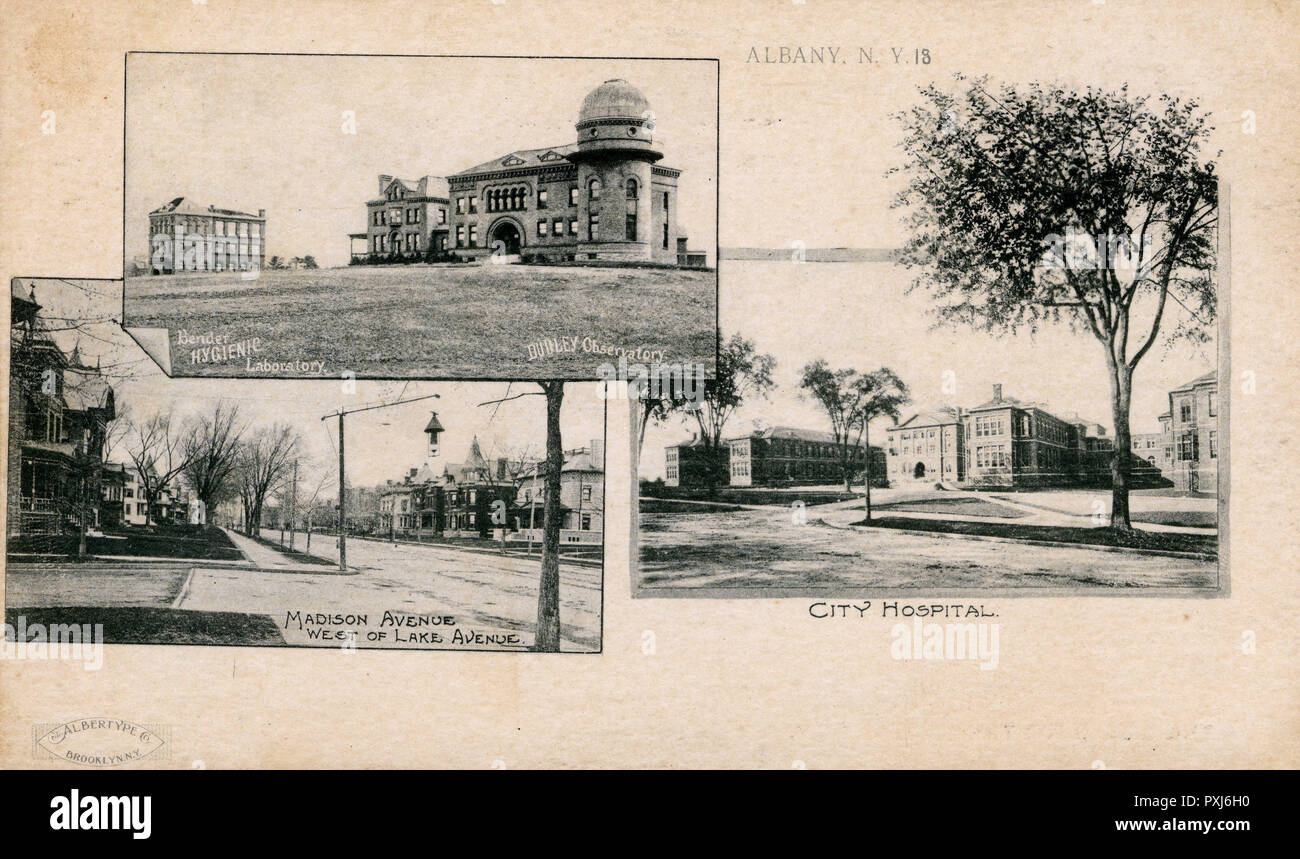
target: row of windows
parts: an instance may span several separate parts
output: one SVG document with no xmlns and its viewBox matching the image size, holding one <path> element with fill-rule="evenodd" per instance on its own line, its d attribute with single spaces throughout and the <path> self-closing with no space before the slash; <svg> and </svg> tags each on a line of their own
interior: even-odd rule
<svg viewBox="0 0 1300 859">
<path fill-rule="evenodd" d="M 154 220 L 152 225 L 153 229 L 169 233 L 177 224 L 185 231 L 202 235 L 209 235 L 209 222 L 211 225 L 211 234 L 219 236 L 260 238 L 261 224 L 253 222 L 198 219 L 183 219 L 178 222 L 170 217 Z"/>
<path fill-rule="evenodd" d="M 549 235 L 560 237 L 565 234 L 565 221 L 561 218 L 556 218 L 550 222 L 545 219 L 539 219 L 537 222 L 537 237 L 545 237 Z M 569 235 L 573 236 L 577 236 L 578 232 L 578 222 L 576 218 L 571 218 L 568 222 Z"/>
<path fill-rule="evenodd" d="M 389 235 L 376 235 L 372 237 L 371 250 L 376 253 L 387 253 L 404 250 L 408 252 L 418 251 L 422 248 L 419 234 L 412 233 L 397 237 L 398 241 L 394 243 Z"/>
<path fill-rule="evenodd" d="M 410 208 L 386 210 L 378 209 L 372 212 L 372 226 L 382 226 L 408 224 L 418 224 L 422 222 L 423 217 L 419 206 Z M 445 208 L 437 208 L 437 224 L 446 225 L 447 212 Z"/>
<path fill-rule="evenodd" d="M 491 188 L 482 193 L 487 212 L 523 210 L 527 208 L 530 189 L 525 185 L 511 187 Z M 455 205 L 458 214 L 476 213 L 478 209 L 478 195 L 463 195 L 456 198 Z M 629 178 L 622 184 L 626 200 L 633 201 L 639 199 L 639 184 L 635 178 Z M 597 177 L 588 182 L 588 199 L 593 202 L 601 199 L 603 185 Z M 545 209 L 549 204 L 549 190 L 541 187 L 537 192 L 536 208 Z M 568 206 L 573 207 L 578 205 L 578 186 L 570 186 L 568 193 Z M 663 206 L 666 217 L 669 203 L 669 193 L 663 192 Z"/>
<path fill-rule="evenodd" d="M 1006 445 L 980 445 L 975 447 L 975 467 L 980 468 L 1007 468 L 1009 464 Z"/>
<path fill-rule="evenodd" d="M 973 422 L 974 426 L 974 433 L 977 437 L 990 436 L 999 436 L 1006 433 L 1006 423 L 1003 417 L 981 416 L 976 416 Z M 970 431 L 970 424 L 967 428 L 969 437 Z"/>
</svg>

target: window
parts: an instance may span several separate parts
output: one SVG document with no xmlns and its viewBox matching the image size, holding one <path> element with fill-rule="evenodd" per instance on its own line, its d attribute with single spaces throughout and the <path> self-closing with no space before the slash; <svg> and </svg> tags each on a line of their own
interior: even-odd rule
<svg viewBox="0 0 1300 859">
<path fill-rule="evenodd" d="M 472 213 L 477 213 L 477 196 L 471 196 L 468 198 L 469 212 Z"/>
<path fill-rule="evenodd" d="M 469 247 L 477 247 L 477 224 L 469 224 Z"/>
<path fill-rule="evenodd" d="M 629 200 L 636 200 L 638 197 L 638 184 L 635 178 L 629 178 L 626 183 L 626 198 Z"/>
<path fill-rule="evenodd" d="M 578 236 L 578 220 L 575 218 L 571 218 L 569 221 L 569 234 L 572 236 Z"/>
<path fill-rule="evenodd" d="M 465 225 L 458 225 L 456 228 L 456 246 L 460 248 L 465 246 Z"/>
<path fill-rule="evenodd" d="M 447 222 L 447 212 L 445 208 L 439 208 L 438 213 L 438 223 L 441 225 L 445 225 Z"/>
<path fill-rule="evenodd" d="M 537 195 L 537 208 L 542 209 L 547 208 L 548 198 L 548 190 L 544 188 L 539 188 Z"/>
<path fill-rule="evenodd" d="M 627 241 L 635 241 L 637 238 L 637 217 L 635 213 L 629 213 L 626 215 L 625 234 Z"/>
<path fill-rule="evenodd" d="M 599 213 L 594 212 L 589 215 L 589 226 L 588 233 L 590 241 L 598 240 L 599 236 Z"/>
<path fill-rule="evenodd" d="M 578 206 L 578 186 L 572 186 L 569 190 L 569 206 Z"/>
<path fill-rule="evenodd" d="M 537 221 L 537 237 L 546 237 L 548 234 L 548 221 L 545 219 L 541 219 Z"/>
<path fill-rule="evenodd" d="M 592 485 L 583 485 L 581 495 L 583 501 L 591 501 L 592 497 Z"/>
<path fill-rule="evenodd" d="M 1194 400 L 1191 398 L 1186 398 L 1180 401 L 1180 420 L 1183 422 L 1191 422 L 1194 418 Z"/>
<path fill-rule="evenodd" d="M 555 237 L 562 237 L 564 234 L 564 223 L 563 219 L 557 218 L 553 220 L 552 233 Z"/>
<path fill-rule="evenodd" d="M 458 214 L 464 214 L 466 211 L 466 197 L 458 197 L 456 201 L 456 210 Z"/>
<path fill-rule="evenodd" d="M 592 515 L 584 513 L 581 517 L 581 524 L 580 526 L 581 530 L 591 530 L 592 526 Z"/>
<path fill-rule="evenodd" d="M 1211 390 L 1208 394 L 1208 414 L 1213 417 L 1217 415 L 1217 392 Z"/>
<path fill-rule="evenodd" d="M 250 235 L 255 238 L 260 237 L 260 225 L 255 223 L 250 225 Z M 1210 413 L 1213 414 L 1213 411 Z"/>
<path fill-rule="evenodd" d="M 1217 458 L 1217 431 L 1210 431 L 1208 434 L 1208 438 L 1209 458 L 1213 459 Z"/>
<path fill-rule="evenodd" d="M 1194 432 L 1188 432 L 1181 434 L 1178 444 L 1178 461 L 1196 461 L 1199 459 L 1198 452 L 1198 438 Z"/>
<path fill-rule="evenodd" d="M 602 187 L 599 179 L 592 179 L 589 183 L 589 201 L 598 201 L 600 198 Z"/>
</svg>

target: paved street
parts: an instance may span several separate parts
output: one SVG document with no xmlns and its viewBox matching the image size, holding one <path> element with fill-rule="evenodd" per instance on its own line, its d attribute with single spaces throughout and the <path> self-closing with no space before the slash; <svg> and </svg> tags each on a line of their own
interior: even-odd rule
<svg viewBox="0 0 1300 859">
<path fill-rule="evenodd" d="M 196 566 L 179 562 L 132 565 L 86 564 L 11 564 L 6 573 L 7 606 L 135 606 L 270 616 L 288 643 L 337 647 L 354 638 L 358 647 L 401 647 L 449 649 L 525 650 L 533 644 L 541 556 L 497 555 L 429 545 L 423 546 L 348 539 L 348 562 L 353 574 L 343 575 L 330 566 L 308 566 L 239 535 L 227 532 L 256 568 L 234 565 Z M 595 651 L 601 647 L 601 568 L 561 563 L 561 630 L 563 651 Z M 317 535 L 312 540 L 312 554 L 337 560 L 333 537 Z M 278 532 L 264 531 L 264 536 L 278 542 Z M 300 534 L 294 544 L 301 549 L 305 541 Z"/>
<path fill-rule="evenodd" d="M 325 566 L 318 572 L 303 572 L 299 564 L 292 572 L 196 569 L 178 606 L 185 609 L 253 612 L 271 615 L 290 644 L 338 644 L 333 640 L 313 637 L 313 633 L 345 627 L 359 631 L 358 646 L 470 647 L 474 649 L 527 649 L 533 641 L 541 557 L 500 556 L 433 545 L 391 544 L 372 540 L 348 539 L 348 563 L 356 575 L 341 575 Z M 562 563 L 560 591 L 563 650 L 596 650 L 600 647 L 601 569 Z M 367 624 L 308 623 L 308 615 L 367 614 Z M 334 538 L 316 535 L 312 542 L 312 554 L 337 560 Z M 473 632 L 496 636 L 490 642 L 451 640 L 458 629 L 463 638 Z M 432 624 L 433 617 L 454 619 L 454 625 Z M 263 531 L 264 537 L 279 542 L 279 532 Z M 366 641 L 369 633 L 385 635 L 381 641 Z M 294 545 L 301 549 L 306 541 L 299 534 Z M 442 641 L 431 640 L 433 634 L 441 634 Z"/>
</svg>

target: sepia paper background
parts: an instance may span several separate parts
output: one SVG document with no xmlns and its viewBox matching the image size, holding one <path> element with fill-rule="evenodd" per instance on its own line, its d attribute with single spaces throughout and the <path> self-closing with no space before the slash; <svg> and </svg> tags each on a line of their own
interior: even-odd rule
<svg viewBox="0 0 1300 859">
<path fill-rule="evenodd" d="M 812 619 L 808 599 L 632 600 L 629 593 L 629 527 L 635 512 L 628 413 L 609 410 L 604 653 L 591 656 L 109 646 L 102 671 L 88 672 L 77 662 L 0 662 L 0 763 L 9 767 L 54 765 L 33 755 L 32 727 L 95 715 L 168 727 L 169 757 L 144 764 L 178 767 L 1046 767 L 1274 767 L 1300 764 L 1300 686 L 1294 478 L 1297 186 L 1296 52 L 1300 11 L 1286 2 L 1183 3 L 1124 0 L 1002 3 L 662 2 L 639 4 L 524 0 L 445 2 L 12 2 L 4 2 L 0 251 L 5 276 L 117 277 L 122 270 L 123 54 L 130 50 L 709 57 L 721 60 L 719 245 L 887 247 L 898 240 L 896 216 L 871 202 L 898 136 L 887 115 L 909 103 L 916 85 L 960 72 L 1008 81 L 1060 80 L 1196 96 L 1214 113 L 1220 169 L 1232 185 L 1232 380 L 1232 541 L 1231 596 L 1225 599 L 963 598 L 996 612 L 1001 631 L 1000 665 L 892 660 L 888 618 Z M 872 47 L 887 59 L 872 66 L 747 63 L 752 51 L 783 46 Z M 720 318 L 771 313 L 816 296 L 752 295 L 722 279 Z M 870 284 L 863 284 L 860 306 L 827 307 L 828 336 L 843 338 L 872 313 Z M 931 66 L 894 65 L 888 48 L 929 49 Z M 42 134 L 43 111 L 55 111 L 57 133 Z"/>
</svg>

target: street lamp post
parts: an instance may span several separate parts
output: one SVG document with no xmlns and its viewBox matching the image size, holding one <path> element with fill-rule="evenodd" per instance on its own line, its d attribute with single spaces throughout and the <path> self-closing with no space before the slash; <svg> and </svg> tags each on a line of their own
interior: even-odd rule
<svg viewBox="0 0 1300 859">
<path fill-rule="evenodd" d="M 341 408 L 336 412 L 321 416 L 322 421 L 336 416 L 338 420 L 338 449 L 339 471 L 338 479 L 339 543 L 339 571 L 346 571 L 346 507 L 345 454 L 345 426 L 344 419 L 346 415 L 386 408 L 439 397 L 436 393 L 418 397 L 361 407 L 350 410 Z M 432 434 L 431 442 L 436 448 L 436 434 Z M 442 429 L 440 424 L 438 430 Z"/>
</svg>

